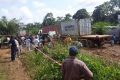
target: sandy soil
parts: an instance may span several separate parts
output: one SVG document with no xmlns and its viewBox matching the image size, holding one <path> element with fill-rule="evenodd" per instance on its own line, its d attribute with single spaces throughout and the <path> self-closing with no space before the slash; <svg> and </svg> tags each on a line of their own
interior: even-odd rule
<svg viewBox="0 0 120 80">
<path fill-rule="evenodd" d="M 8 78 L 8 80 L 30 80 L 30 78 L 25 70 L 25 69 L 22 63 L 19 58 L 15 58 L 17 59 L 15 61 L 11 61 L 10 58 L 10 50 L 8 49 L 0 49 L 0 60 L 1 58 L 0 63 L 1 63 L 5 66 L 2 67 L 4 67 L 6 72 L 8 73 L 6 74 Z"/>
</svg>

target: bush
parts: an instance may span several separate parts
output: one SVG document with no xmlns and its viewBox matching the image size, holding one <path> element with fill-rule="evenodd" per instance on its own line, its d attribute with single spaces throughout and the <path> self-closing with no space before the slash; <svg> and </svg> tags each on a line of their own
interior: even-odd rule
<svg viewBox="0 0 120 80">
<path fill-rule="evenodd" d="M 94 24 L 93 23 L 92 29 L 93 27 L 93 33 L 101 35 L 106 33 L 107 29 L 106 30 L 106 26 L 110 26 L 112 24 L 105 22 L 98 22 Z"/>
</svg>

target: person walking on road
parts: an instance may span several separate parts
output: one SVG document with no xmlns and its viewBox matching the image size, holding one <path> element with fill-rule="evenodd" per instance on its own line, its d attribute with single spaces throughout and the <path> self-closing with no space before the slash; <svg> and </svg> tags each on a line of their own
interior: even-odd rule
<svg viewBox="0 0 120 80">
<path fill-rule="evenodd" d="M 15 39 L 12 35 L 9 42 L 11 49 L 11 60 L 14 61 L 16 57 L 17 46 L 15 40 Z"/>
<path fill-rule="evenodd" d="M 69 48 L 69 57 L 67 59 L 66 58 L 62 64 L 61 71 L 62 69 L 62 80 L 79 80 L 83 79 L 88 80 L 92 80 L 93 74 L 88 68 L 84 62 L 80 60 L 77 59 L 76 56 L 78 53 L 78 49 L 74 46 L 73 46 Z"/>
<path fill-rule="evenodd" d="M 2 41 L 1 36 L 0 38 L 0 47 L 1 49 Z"/>
</svg>

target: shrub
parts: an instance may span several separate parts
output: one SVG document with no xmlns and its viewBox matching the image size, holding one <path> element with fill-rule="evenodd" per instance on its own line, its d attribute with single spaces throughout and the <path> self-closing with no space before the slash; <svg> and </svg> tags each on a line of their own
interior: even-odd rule
<svg viewBox="0 0 120 80">
<path fill-rule="evenodd" d="M 110 26 L 112 24 L 105 22 L 98 22 L 94 24 L 92 28 L 93 28 L 93 33 L 103 35 L 101 34 L 105 34 L 107 30 L 106 31 L 106 26 Z"/>
</svg>

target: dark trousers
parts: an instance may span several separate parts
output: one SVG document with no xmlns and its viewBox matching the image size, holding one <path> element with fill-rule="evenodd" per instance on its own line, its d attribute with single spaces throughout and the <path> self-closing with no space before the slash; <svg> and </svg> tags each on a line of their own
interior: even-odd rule
<svg viewBox="0 0 120 80">
<path fill-rule="evenodd" d="M 16 51 L 17 51 L 16 47 L 11 47 L 11 60 L 14 61 L 16 57 Z"/>
<path fill-rule="evenodd" d="M 42 45 L 44 46 L 45 45 L 45 41 L 42 41 Z"/>
<path fill-rule="evenodd" d="M 1 42 L 0 44 L 0 49 L 1 47 Z"/>
</svg>

